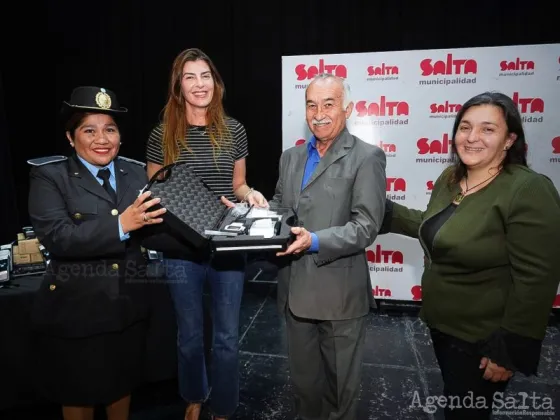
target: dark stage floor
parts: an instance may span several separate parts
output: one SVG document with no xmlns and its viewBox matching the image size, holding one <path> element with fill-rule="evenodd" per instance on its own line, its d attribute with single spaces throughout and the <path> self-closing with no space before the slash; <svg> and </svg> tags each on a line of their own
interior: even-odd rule
<svg viewBox="0 0 560 420">
<path fill-rule="evenodd" d="M 427 332 L 417 315 L 417 309 L 383 307 L 380 311 L 372 312 L 369 317 L 366 342 L 367 348 L 363 370 L 363 379 L 358 420 L 375 419 L 443 419 L 442 410 L 437 410 L 435 414 L 429 414 L 413 404 L 415 400 L 425 404 L 426 396 L 437 396 L 442 394 L 442 384 Z M 240 403 L 235 419 L 265 419 L 269 420 L 294 419 L 287 363 L 283 321 L 275 309 L 275 286 L 265 275 L 260 277 L 261 281 L 247 283 L 241 313 L 241 355 L 240 368 L 242 373 Z M 551 398 L 556 406 L 555 415 L 532 417 L 542 419 L 560 419 L 560 315 L 556 313 L 552 316 L 543 350 L 539 377 L 528 379 L 522 376 L 515 376 L 509 391 L 519 401 L 518 392 Z M 133 411 L 130 420 L 182 420 L 184 411 L 183 405 L 177 395 L 177 385 L 175 380 L 148 386 L 138 391 L 133 397 Z M 59 419 L 59 409 L 55 407 L 43 407 L 39 410 L 21 410 L 17 412 L 0 414 L 3 420 L 35 419 L 48 420 Z M 499 415 L 496 419 L 528 419 L 532 416 Z"/>
</svg>

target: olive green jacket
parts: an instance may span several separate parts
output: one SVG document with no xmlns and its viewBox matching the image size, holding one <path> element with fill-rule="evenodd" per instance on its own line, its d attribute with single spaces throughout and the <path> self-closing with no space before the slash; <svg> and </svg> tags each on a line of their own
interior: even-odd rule
<svg viewBox="0 0 560 420">
<path fill-rule="evenodd" d="M 436 182 L 426 211 L 412 210 L 393 202 L 389 231 L 420 239 L 426 257 L 425 268 L 422 278 L 422 305 L 421 316 L 429 326 L 469 342 L 485 339 L 498 329 L 504 329 L 515 334 L 540 340 L 544 337 L 553 302 L 560 282 L 560 197 L 556 188 L 548 178 L 520 165 L 511 165 L 483 189 L 465 197 L 453 214 L 440 229 L 434 240 L 434 250 L 428 248 L 419 237 L 420 225 L 449 205 L 460 190 L 459 185 L 449 186 L 450 168 L 444 170 Z"/>
</svg>

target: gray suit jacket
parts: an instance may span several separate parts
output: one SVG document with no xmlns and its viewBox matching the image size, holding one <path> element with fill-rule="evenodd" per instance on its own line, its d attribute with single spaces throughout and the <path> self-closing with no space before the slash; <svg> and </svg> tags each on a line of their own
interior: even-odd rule
<svg viewBox="0 0 560 420">
<path fill-rule="evenodd" d="M 295 208 L 301 223 L 308 231 L 317 233 L 319 241 L 319 252 L 296 256 L 279 257 L 278 294 L 279 311 L 284 312 L 287 304 L 294 315 L 304 318 L 323 320 L 338 320 L 359 317 L 368 313 L 371 306 L 375 307 L 365 252 L 365 248 L 374 242 L 381 227 L 384 215 L 386 192 L 386 157 L 381 148 L 369 144 L 352 135 L 345 128 L 321 159 L 308 183 L 302 191 L 301 186 L 308 154 L 307 147 L 294 147 L 287 150 L 281 156 L 279 177 L 271 206 L 291 207 Z"/>
</svg>

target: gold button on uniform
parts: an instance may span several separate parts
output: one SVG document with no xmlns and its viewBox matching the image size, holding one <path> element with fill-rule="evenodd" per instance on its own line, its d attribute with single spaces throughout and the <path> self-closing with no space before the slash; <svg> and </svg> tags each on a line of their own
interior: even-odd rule
<svg viewBox="0 0 560 420">
<path fill-rule="evenodd" d="M 119 266 L 119 265 L 115 263 L 116 264 L 112 264 L 112 269 L 114 270 L 118 270 Z"/>
<path fill-rule="evenodd" d="M 82 215 L 79 213 L 75 213 L 74 216 L 74 218 L 79 220 L 80 218 L 81 220 Z"/>
<path fill-rule="evenodd" d="M 54 291 L 56 289 L 56 285 L 52 284 L 49 286 L 50 291 Z"/>
<path fill-rule="evenodd" d="M 112 208 L 111 213 L 113 216 L 117 216 L 119 213 L 117 209 L 113 209 Z"/>
</svg>

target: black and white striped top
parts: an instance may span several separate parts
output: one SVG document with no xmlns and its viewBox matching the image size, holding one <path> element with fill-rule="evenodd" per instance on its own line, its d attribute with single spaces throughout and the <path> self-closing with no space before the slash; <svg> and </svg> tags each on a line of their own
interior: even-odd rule
<svg viewBox="0 0 560 420">
<path fill-rule="evenodd" d="M 204 127 L 195 126 L 190 128 L 187 133 L 187 143 L 192 152 L 182 148 L 177 161 L 187 163 L 207 184 L 218 196 L 224 196 L 233 202 L 237 201 L 233 191 L 233 170 L 235 161 L 248 157 L 248 143 L 245 128 L 240 122 L 230 117 L 226 117 L 226 127 L 232 133 L 233 141 L 229 149 L 222 148 L 214 157 L 213 148 L 209 136 L 206 132 Z M 161 165 L 165 164 L 162 145 L 163 129 L 161 123 L 150 132 L 147 147 L 147 161 Z"/>
</svg>

